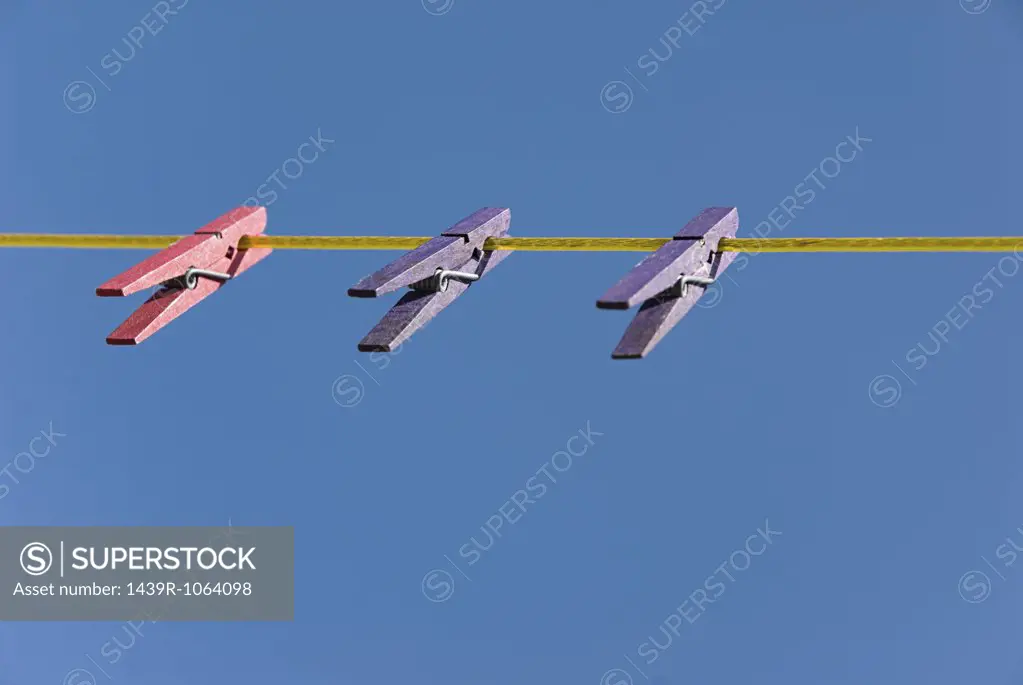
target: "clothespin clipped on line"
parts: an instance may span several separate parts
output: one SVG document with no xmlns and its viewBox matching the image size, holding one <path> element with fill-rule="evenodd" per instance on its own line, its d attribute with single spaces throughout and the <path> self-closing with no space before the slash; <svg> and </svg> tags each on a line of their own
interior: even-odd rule
<svg viewBox="0 0 1023 685">
<path fill-rule="evenodd" d="M 506 237 L 510 224 L 510 208 L 482 208 L 434 238 L 358 282 L 347 292 L 352 297 L 369 298 L 392 292 L 406 286 L 412 290 L 402 297 L 358 345 L 360 352 L 392 351 L 451 304 L 470 287 L 510 255 L 510 251 L 498 252 L 482 250 L 487 238 Z"/>
<path fill-rule="evenodd" d="M 120 297 L 130 295 L 154 286 L 159 286 L 158 290 L 106 339 L 110 345 L 137 345 L 222 287 L 226 283 L 269 255 L 273 248 L 239 249 L 241 237 L 261 235 L 266 228 L 267 214 L 265 207 L 242 207 L 220 217 L 189 236 L 183 238 L 101 285 L 95 292 L 100 297 Z"/>
<path fill-rule="evenodd" d="M 645 357 L 667 333 L 686 315 L 720 274 L 733 262 L 738 253 L 719 251 L 719 241 L 724 238 L 735 238 L 738 227 L 738 213 L 735 207 L 710 207 L 693 219 L 667 243 L 645 258 L 597 301 L 597 307 L 603 309 L 628 309 L 643 303 L 612 355 L 616 359 L 636 359 Z"/>
</svg>

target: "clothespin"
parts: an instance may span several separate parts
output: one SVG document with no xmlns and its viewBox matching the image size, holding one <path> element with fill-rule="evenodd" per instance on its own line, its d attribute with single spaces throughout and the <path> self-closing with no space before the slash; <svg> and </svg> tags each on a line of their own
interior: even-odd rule
<svg viewBox="0 0 1023 685">
<path fill-rule="evenodd" d="M 370 298 L 408 287 L 412 290 L 400 299 L 358 345 L 360 352 L 392 351 L 436 316 L 477 281 L 510 255 L 510 251 L 483 251 L 486 238 L 506 236 L 510 225 L 510 208 L 482 208 L 444 232 L 363 279 L 347 291 L 351 297 Z"/>
<path fill-rule="evenodd" d="M 598 300 L 597 307 L 603 309 L 628 309 L 642 302 L 642 306 L 612 354 L 613 359 L 635 359 L 644 357 L 691 309 L 715 280 L 734 260 L 736 252 L 722 253 L 717 249 L 720 238 L 734 238 L 738 227 L 738 213 L 735 207 L 712 207 L 702 211 L 667 243 L 644 259 Z"/>
<path fill-rule="evenodd" d="M 220 217 L 189 236 L 185 237 L 100 286 L 95 293 L 102 297 L 126 296 L 154 286 L 162 286 L 106 339 L 112 345 L 137 345 L 216 291 L 227 281 L 235 277 L 269 255 L 273 248 L 239 249 L 241 237 L 263 234 L 268 216 L 264 207 L 242 207 Z"/>
</svg>

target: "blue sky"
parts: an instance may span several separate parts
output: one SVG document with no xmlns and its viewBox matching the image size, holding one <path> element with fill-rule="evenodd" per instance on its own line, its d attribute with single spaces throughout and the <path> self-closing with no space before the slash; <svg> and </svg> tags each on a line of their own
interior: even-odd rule
<svg viewBox="0 0 1023 685">
<path fill-rule="evenodd" d="M 1010 546 L 1023 547 L 1020 397 L 1023 287 L 1018 258 L 999 255 L 754 255 L 734 264 L 710 306 L 696 310 L 643 362 L 611 362 L 610 353 L 632 315 L 597 310 L 593 302 L 640 258 L 634 254 L 515 254 L 394 355 L 362 356 L 354 347 L 393 302 L 348 299 L 345 289 L 398 255 L 392 252 L 276 253 L 138 348 L 110 348 L 102 341 L 142 299 L 95 298 L 95 287 L 145 256 L 131 251 L 6 250 L 0 253 L 4 330 L 0 368 L 0 455 L 4 525 L 294 525 L 296 532 L 296 621 L 285 624 L 147 624 L 115 664 L 100 655 L 123 624 L 0 624 L 0 682 L 81 685 L 85 668 L 99 684 L 570 683 L 597 685 L 712 683 L 1019 683 L 1023 570 Z M 707 205 L 737 205 L 742 236 L 768 225 L 773 236 L 1018 235 L 1023 10 L 1005 0 L 865 2 L 519 2 L 255 3 L 240 0 L 94 3 L 11 1 L 0 11 L 5 125 L 0 136 L 5 231 L 188 233 L 263 190 L 272 234 L 435 235 L 481 206 L 510 206 L 513 236 L 670 236 Z M 548 473 L 555 477 L 488 544 L 485 525 Z M 12 465 L 34 437 L 60 432 L 44 459 Z M 312 163 L 281 169 L 310 136 L 329 139 Z M 803 188 L 816 192 L 788 222 L 763 224 Z M 859 132 L 861 148 L 837 147 Z"/>
</svg>

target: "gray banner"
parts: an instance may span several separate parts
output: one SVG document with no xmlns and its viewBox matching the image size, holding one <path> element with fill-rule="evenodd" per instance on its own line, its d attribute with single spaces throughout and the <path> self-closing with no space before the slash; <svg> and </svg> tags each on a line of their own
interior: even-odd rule
<svg viewBox="0 0 1023 685">
<path fill-rule="evenodd" d="M 294 529 L 289 527 L 0 527 L 0 621 L 94 621 L 146 619 L 164 621 L 291 621 L 294 617 Z"/>
</svg>

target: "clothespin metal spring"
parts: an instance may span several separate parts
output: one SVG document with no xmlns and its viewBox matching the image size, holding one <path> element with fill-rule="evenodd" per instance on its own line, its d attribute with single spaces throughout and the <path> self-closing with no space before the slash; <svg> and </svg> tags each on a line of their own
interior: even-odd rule
<svg viewBox="0 0 1023 685">
<path fill-rule="evenodd" d="M 193 290 L 197 287 L 199 278 L 203 277 L 221 282 L 225 282 L 233 277 L 229 274 L 205 269 L 201 269 L 192 267 L 186 270 L 184 274 L 178 278 L 172 279 L 162 285 L 171 290 L 182 290 L 184 289 Z"/>
<path fill-rule="evenodd" d="M 413 290 L 427 292 L 446 292 L 450 280 L 455 280 L 464 283 L 469 283 L 480 280 L 480 276 L 474 273 L 463 272 L 438 268 L 434 275 L 422 280 L 412 283 L 408 287 Z"/>
<path fill-rule="evenodd" d="M 677 284 L 677 295 L 684 298 L 687 294 L 689 284 L 698 285 L 703 287 L 707 287 L 715 283 L 715 279 L 701 276 L 683 275 L 680 278 Z"/>
</svg>

